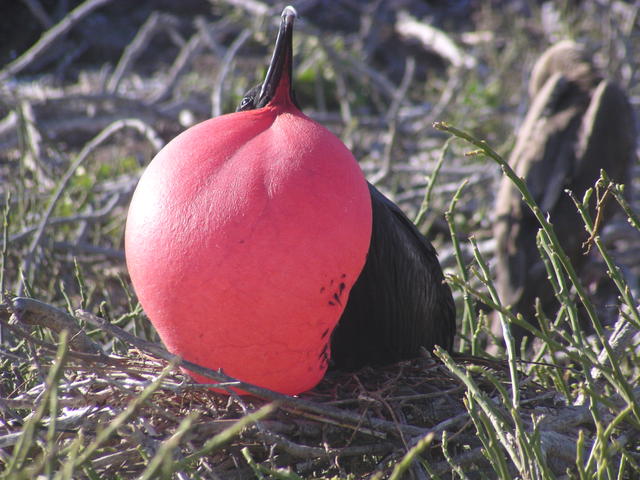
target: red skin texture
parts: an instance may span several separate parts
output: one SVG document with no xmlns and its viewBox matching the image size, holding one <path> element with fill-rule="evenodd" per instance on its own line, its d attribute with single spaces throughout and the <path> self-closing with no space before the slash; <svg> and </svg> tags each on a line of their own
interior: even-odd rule
<svg viewBox="0 0 640 480">
<path fill-rule="evenodd" d="M 277 95 L 280 100 L 260 109 L 230 114 L 205 121 L 181 133 L 158 153 L 142 176 L 132 199 L 126 226 L 125 243 L 127 265 L 137 296 L 168 350 L 188 360 L 213 369 L 221 369 L 232 377 L 286 394 L 297 394 L 314 387 L 326 372 L 330 336 L 346 304 L 350 290 L 365 262 L 371 235 L 371 203 L 366 181 L 354 157 L 338 138 L 300 112 L 284 95 Z M 211 380 L 192 374 L 197 381 L 210 384 Z"/>
</svg>

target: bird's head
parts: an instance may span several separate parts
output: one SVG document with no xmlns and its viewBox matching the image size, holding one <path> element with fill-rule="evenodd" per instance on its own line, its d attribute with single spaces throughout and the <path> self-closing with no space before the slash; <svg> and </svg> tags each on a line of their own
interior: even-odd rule
<svg viewBox="0 0 640 480">
<path fill-rule="evenodd" d="M 598 84 L 599 77 L 595 68 L 592 63 L 586 48 L 582 45 L 570 40 L 564 40 L 557 43 L 545 51 L 536 62 L 532 71 L 529 86 L 529 94 L 532 99 L 539 92 L 547 81 L 555 74 L 561 74 L 568 79 L 579 84 L 587 90 Z"/>
<path fill-rule="evenodd" d="M 292 86 L 292 62 L 293 52 L 292 39 L 294 19 L 298 16 L 296 11 L 292 6 L 288 6 L 283 9 L 281 22 L 273 54 L 264 81 L 259 85 L 248 91 L 244 96 L 236 110 L 237 112 L 257 109 L 272 105 L 280 105 L 293 104 L 298 108 Z"/>
</svg>

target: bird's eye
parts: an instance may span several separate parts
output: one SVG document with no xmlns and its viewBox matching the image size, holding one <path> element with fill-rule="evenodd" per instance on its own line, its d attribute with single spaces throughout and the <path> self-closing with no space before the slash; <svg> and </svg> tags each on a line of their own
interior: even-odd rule
<svg viewBox="0 0 640 480">
<path fill-rule="evenodd" d="M 245 96 L 241 101 L 241 102 L 237 110 L 240 111 L 247 109 L 248 109 L 253 106 L 252 105 L 253 101 L 253 97 L 251 96 Z"/>
</svg>

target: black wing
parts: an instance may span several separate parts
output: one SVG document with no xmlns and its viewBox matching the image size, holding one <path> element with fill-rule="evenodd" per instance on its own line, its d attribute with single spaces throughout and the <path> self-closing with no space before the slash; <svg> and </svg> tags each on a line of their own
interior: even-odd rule
<svg viewBox="0 0 640 480">
<path fill-rule="evenodd" d="M 333 333 L 331 345 L 333 365 L 339 368 L 357 368 L 367 365 L 382 365 L 419 356 L 421 346 L 431 350 L 436 344 L 450 351 L 455 333 L 455 308 L 450 288 L 444 281 L 442 270 L 433 247 L 399 208 L 369 183 L 372 202 L 373 222 L 372 239 L 366 263 L 361 274 L 351 290 L 348 302 L 338 325 Z"/>
</svg>

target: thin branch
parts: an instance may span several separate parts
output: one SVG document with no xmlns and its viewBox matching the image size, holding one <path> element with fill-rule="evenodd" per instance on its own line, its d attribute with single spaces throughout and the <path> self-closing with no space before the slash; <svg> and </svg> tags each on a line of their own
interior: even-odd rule
<svg viewBox="0 0 640 480">
<path fill-rule="evenodd" d="M 266 400 L 281 402 L 282 407 L 291 410 L 321 415 L 322 417 L 338 421 L 357 429 L 361 425 L 378 431 L 397 436 L 399 432 L 412 436 L 428 434 L 431 430 L 410 425 L 396 423 L 376 418 L 365 418 L 358 414 L 336 408 L 289 396 L 237 380 L 223 373 L 190 362 L 170 353 L 161 345 L 146 341 L 132 335 L 101 318 L 83 310 L 77 310 L 76 315 L 82 320 L 103 330 L 129 344 L 141 350 L 167 361 L 177 361 L 179 365 L 189 370 L 218 382 L 235 382 L 236 388 Z"/>
<path fill-rule="evenodd" d="M 102 354 L 102 350 L 100 346 L 88 337 L 72 316 L 64 311 L 43 302 L 31 298 L 17 297 L 12 300 L 11 309 L 14 315 L 22 322 L 29 325 L 37 325 L 49 328 L 60 334 L 64 330 L 69 331 L 69 344 L 71 348 L 78 351 L 93 354 Z"/>
<path fill-rule="evenodd" d="M 399 12 L 395 27 L 396 32 L 402 37 L 409 38 L 419 41 L 425 49 L 430 50 L 448 61 L 455 67 L 473 68 L 477 63 L 476 59 L 459 48 L 448 34 L 443 31 L 432 26 L 413 17 L 405 11 Z"/>
<path fill-rule="evenodd" d="M 10 77 L 20 72 L 42 55 L 50 47 L 59 40 L 84 18 L 96 9 L 101 7 L 110 2 L 112 0 L 88 0 L 81 4 L 64 17 L 59 23 L 44 33 L 36 43 L 18 58 L 7 65 L 4 69 L 0 70 L 0 82 L 4 82 Z"/>
<path fill-rule="evenodd" d="M 137 130 L 146 137 L 151 144 L 157 149 L 161 148 L 163 142 L 151 127 L 138 119 L 124 119 L 112 123 L 84 146 L 59 183 L 39 224 L 22 264 L 24 274 L 28 279 L 31 269 L 35 252 L 43 237 L 44 232 L 56 205 L 74 174 L 77 169 L 88 157 L 92 152 L 109 138 L 117 132 L 125 128 L 132 128 Z M 17 288 L 18 296 L 22 296 L 24 289 L 24 285 L 21 281 Z"/>
<path fill-rule="evenodd" d="M 370 177 L 370 182 L 374 184 L 378 184 L 389 176 L 392 172 L 393 154 L 400 122 L 399 114 L 400 108 L 406 99 L 409 89 L 413 81 L 416 63 L 414 57 L 408 57 L 406 61 L 406 65 L 404 74 L 387 114 L 387 120 L 389 123 L 389 128 L 383 154 L 382 167 L 376 176 Z"/>
<path fill-rule="evenodd" d="M 224 0 L 224 2 L 235 7 L 243 9 L 247 12 L 254 16 L 260 17 L 268 14 L 270 10 L 269 5 L 264 3 L 257 0 Z"/>
<path fill-rule="evenodd" d="M 48 14 L 41 4 L 38 0 L 22 0 L 27 6 L 33 15 L 38 21 L 42 26 L 43 28 L 48 29 L 53 26 L 53 22 Z"/>
<path fill-rule="evenodd" d="M 54 217 L 49 220 L 48 225 L 55 225 L 73 223 L 83 221 L 93 221 L 102 219 L 110 215 L 122 198 L 121 193 L 114 193 L 108 200 L 103 207 L 97 210 L 91 211 L 87 213 L 81 213 L 65 217 Z M 12 235 L 9 239 L 9 243 L 19 242 L 33 233 L 38 230 L 38 225 L 33 225 L 16 234 Z"/>
<path fill-rule="evenodd" d="M 184 46 L 179 53 L 171 67 L 169 72 L 165 80 L 164 86 L 154 93 L 147 103 L 154 104 L 165 100 L 169 95 L 177 83 L 179 78 L 186 70 L 195 56 L 205 44 L 202 33 L 197 31 Z"/>
<path fill-rule="evenodd" d="M 222 91 L 225 80 L 231 68 L 231 65 L 239 50 L 251 36 L 253 30 L 246 28 L 240 33 L 227 50 L 222 60 L 222 64 L 220 68 L 218 76 L 214 85 L 211 98 L 212 102 L 212 116 L 215 117 L 222 114 Z"/>
<path fill-rule="evenodd" d="M 144 51 L 154 36 L 159 31 L 177 25 L 177 19 L 172 15 L 153 12 L 138 31 L 134 38 L 125 49 L 119 61 L 115 70 L 109 79 L 106 88 L 106 93 L 115 93 L 118 89 L 120 83 L 126 73 Z"/>
</svg>

